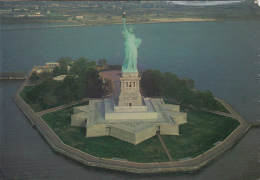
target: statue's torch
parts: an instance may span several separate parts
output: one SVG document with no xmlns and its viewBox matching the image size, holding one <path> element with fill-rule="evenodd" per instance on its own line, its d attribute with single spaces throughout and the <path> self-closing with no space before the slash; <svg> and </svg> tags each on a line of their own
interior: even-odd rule
<svg viewBox="0 0 260 180">
<path fill-rule="evenodd" d="M 122 16 L 124 18 L 126 18 L 126 13 L 124 12 Z"/>
</svg>

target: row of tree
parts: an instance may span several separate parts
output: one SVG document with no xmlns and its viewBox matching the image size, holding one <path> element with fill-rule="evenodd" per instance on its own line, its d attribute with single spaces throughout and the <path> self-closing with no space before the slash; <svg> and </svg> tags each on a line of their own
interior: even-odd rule
<svg viewBox="0 0 260 180">
<path fill-rule="evenodd" d="M 173 99 L 180 103 L 184 105 L 188 105 L 198 109 L 205 108 L 211 110 L 216 110 L 218 107 L 217 102 L 214 98 L 213 94 L 209 91 L 204 92 L 194 89 L 195 85 L 193 79 L 185 78 L 181 79 L 175 74 L 168 72 L 162 73 L 158 70 L 154 70 L 148 69 L 142 73 L 140 85 L 141 85 L 142 92 L 146 95 L 150 97 L 158 96 Z"/>
<path fill-rule="evenodd" d="M 98 98 L 104 95 L 109 89 L 104 86 L 109 84 L 109 80 L 104 81 L 100 78 L 99 73 L 95 68 L 96 64 L 95 61 L 90 61 L 82 57 L 76 60 L 77 61 L 72 61 L 71 58 L 62 58 L 58 60 L 60 65 L 51 72 L 45 72 L 38 74 L 34 74 L 29 78 L 32 80 L 40 80 L 35 86 L 32 90 L 26 93 L 26 98 L 32 103 L 37 103 L 42 105 L 46 107 L 51 107 L 62 104 L 88 97 L 94 98 Z M 63 81 L 56 81 L 52 78 L 59 75 L 67 75 Z M 69 65 L 70 69 L 67 68 Z"/>
<path fill-rule="evenodd" d="M 96 68 L 96 62 L 82 57 L 77 59 L 76 61 L 72 61 L 68 56 L 67 58 L 62 58 L 58 60 L 60 66 L 55 68 L 52 72 L 46 72 L 39 74 L 34 74 L 31 76 L 31 80 L 42 80 L 33 89 L 26 94 L 27 99 L 32 103 L 38 103 L 50 107 L 60 104 L 62 104 L 88 97 L 95 98 L 111 93 L 112 88 L 112 80 L 106 79 L 102 80 L 100 77 Z M 154 70 L 148 69 L 142 73 L 141 84 L 142 93 L 150 97 L 158 96 L 173 99 L 184 105 L 189 105 L 199 109 L 204 108 L 215 110 L 218 108 L 217 102 L 210 91 L 203 92 L 194 89 L 195 85 L 193 79 L 185 78 L 181 79 L 175 74 L 168 72 L 162 73 L 158 70 Z M 52 78 L 59 75 L 67 75 L 63 81 L 56 81 Z M 98 66 L 106 66 L 107 64 L 106 59 L 102 59 L 98 61 Z M 113 68 L 119 68 L 117 65 Z"/>
<path fill-rule="evenodd" d="M 30 79 L 33 83 L 37 83 L 40 78 L 41 81 L 47 79 L 51 79 L 54 77 L 61 75 L 66 75 L 70 74 L 75 75 L 80 75 L 84 74 L 86 69 L 93 68 L 94 68 L 98 71 L 107 70 L 120 70 L 122 66 L 118 65 L 108 65 L 106 59 L 99 59 L 98 62 L 92 60 L 92 61 L 83 57 L 81 57 L 74 61 L 69 57 L 63 57 L 58 60 L 59 66 L 55 67 L 52 73 L 45 72 L 38 74 L 35 72 L 34 71 L 30 77 Z"/>
<path fill-rule="evenodd" d="M 84 69 L 91 68 L 95 68 L 99 71 L 104 70 L 121 69 L 121 66 L 117 65 L 108 65 L 107 63 L 107 59 L 99 59 L 97 62 L 92 60 L 92 61 L 83 57 L 81 57 L 74 61 L 69 57 L 64 57 L 66 58 L 61 58 L 57 61 L 60 65 L 60 66 L 55 68 L 53 72 L 53 76 L 64 75 L 68 74 L 68 66 L 71 68 L 70 71 L 72 74 L 76 74 L 79 75 L 82 73 L 84 73 Z"/>
</svg>

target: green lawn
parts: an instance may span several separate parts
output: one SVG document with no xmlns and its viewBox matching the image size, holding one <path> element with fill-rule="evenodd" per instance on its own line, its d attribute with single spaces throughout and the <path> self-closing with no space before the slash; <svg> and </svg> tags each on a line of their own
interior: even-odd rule
<svg viewBox="0 0 260 180">
<path fill-rule="evenodd" d="M 226 113 L 230 113 L 226 107 L 218 100 L 215 101 L 217 101 L 217 105 L 218 105 L 217 109 L 214 110 L 217 111 L 218 111 Z M 178 105 L 178 104 L 165 100 L 164 99 L 165 104 L 171 104 Z M 185 109 L 185 107 L 181 107 L 183 106 L 180 107 L 181 111 Z"/>
<path fill-rule="evenodd" d="M 173 160 L 178 160 L 182 158 L 189 157 L 195 157 L 212 148 L 217 141 L 221 141 L 225 140 L 227 136 L 233 132 L 240 124 L 238 121 L 231 118 L 210 113 L 204 112 L 189 112 L 187 118 L 189 123 L 187 124 L 180 125 L 180 136 L 164 136 L 162 137 L 166 146 L 168 148 Z"/>
<path fill-rule="evenodd" d="M 137 145 L 133 145 L 131 144 L 109 136 L 93 138 L 85 138 L 86 129 L 84 128 L 70 127 L 70 117 L 72 113 L 72 107 L 70 107 L 65 109 L 55 112 L 47 114 L 42 117 L 45 121 L 54 131 L 60 138 L 64 143 L 71 146 L 81 150 L 81 151 L 86 152 L 94 156 L 105 158 L 117 158 L 126 159 L 130 161 L 139 162 L 158 162 L 169 161 L 169 160 L 159 140 L 156 136 L 145 141 Z"/>
<path fill-rule="evenodd" d="M 71 107 L 47 114 L 42 117 L 45 121 L 54 131 L 64 143 L 80 150 L 94 156 L 105 158 L 112 158 L 114 157 L 124 159 L 135 162 L 165 162 L 169 160 L 157 136 L 155 136 L 137 145 L 133 145 L 109 136 L 92 138 L 85 138 L 85 128 L 70 127 L 70 117 L 72 114 L 72 107 Z M 215 142 L 224 140 L 239 124 L 239 122 L 233 119 L 209 113 L 201 112 L 194 112 L 190 111 L 188 114 L 188 124 L 184 124 L 180 126 L 180 136 L 162 136 L 162 137 L 174 160 L 178 160 L 187 157 L 195 157 L 213 147 Z"/>
</svg>

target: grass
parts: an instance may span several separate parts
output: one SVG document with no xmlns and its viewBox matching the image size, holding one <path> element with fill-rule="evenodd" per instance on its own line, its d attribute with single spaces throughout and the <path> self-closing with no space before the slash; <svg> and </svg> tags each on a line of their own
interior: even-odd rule
<svg viewBox="0 0 260 180">
<path fill-rule="evenodd" d="M 218 111 L 226 113 L 230 113 L 228 109 L 218 100 L 216 100 L 217 104 L 218 107 L 214 110 L 217 111 Z M 164 100 L 165 104 L 168 104 L 179 105 L 177 104 L 167 100 Z M 187 106 L 182 106 L 182 104 L 180 107 L 181 111 L 185 112 L 183 111 L 186 107 Z"/>
<path fill-rule="evenodd" d="M 157 162 L 168 162 L 169 160 L 157 136 L 155 136 L 137 145 L 134 145 L 109 136 L 90 138 L 85 138 L 86 130 L 85 128 L 79 128 L 70 126 L 70 117 L 72 114 L 72 106 L 52 113 L 46 114 L 42 117 L 45 121 L 61 139 L 64 143 L 96 157 L 107 158 L 112 158 L 114 157 L 128 160 L 129 161 L 144 163 Z M 193 112 L 191 109 L 188 115 L 188 124 L 184 124 L 180 126 L 180 136 L 162 136 L 163 139 L 173 159 L 176 160 L 187 157 L 195 157 L 208 150 L 213 147 L 215 142 L 224 140 L 239 124 L 239 122 L 231 118 L 204 112 Z"/>
<path fill-rule="evenodd" d="M 145 141 L 135 146 L 131 144 L 112 137 L 107 136 L 94 138 L 85 138 L 86 130 L 85 128 L 79 128 L 70 126 L 70 117 L 72 114 L 72 107 L 71 107 L 47 114 L 42 117 L 47 124 L 48 124 L 64 143 L 80 150 L 87 153 L 97 157 L 108 158 L 112 158 L 114 157 L 136 162 L 156 162 L 169 161 L 169 160 L 160 142 L 156 136 Z"/>
<path fill-rule="evenodd" d="M 180 136 L 162 136 L 165 144 L 169 150 L 173 160 L 178 160 L 182 158 L 189 157 L 193 158 L 214 147 L 214 143 L 218 141 L 223 141 L 241 124 L 237 120 L 227 117 L 210 113 L 204 112 L 188 112 L 187 118 L 189 123 L 187 124 L 180 125 Z"/>
</svg>

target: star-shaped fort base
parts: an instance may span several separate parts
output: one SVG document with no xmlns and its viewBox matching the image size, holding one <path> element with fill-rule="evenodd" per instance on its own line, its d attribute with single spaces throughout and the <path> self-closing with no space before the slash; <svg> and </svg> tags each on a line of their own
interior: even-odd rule
<svg viewBox="0 0 260 180">
<path fill-rule="evenodd" d="M 85 106 L 74 107 L 73 111 L 74 115 L 71 116 L 71 126 L 86 127 L 86 137 L 111 136 L 136 145 L 137 144 L 155 135 L 158 130 L 162 135 L 179 135 L 179 125 L 187 122 L 187 114 L 180 112 L 180 108 L 179 105 L 173 105 L 165 104 L 162 99 L 157 99 L 143 98 L 143 105 L 139 106 L 131 107 L 134 111 L 125 110 L 125 113 L 123 108 L 118 112 L 114 110 L 119 106 L 116 106 L 112 97 L 107 99 L 96 99 L 90 100 L 89 105 Z M 134 110 L 136 107 L 136 109 L 140 108 L 140 111 Z"/>
</svg>

